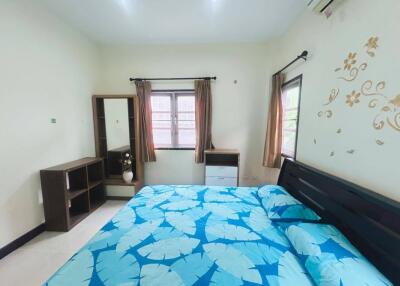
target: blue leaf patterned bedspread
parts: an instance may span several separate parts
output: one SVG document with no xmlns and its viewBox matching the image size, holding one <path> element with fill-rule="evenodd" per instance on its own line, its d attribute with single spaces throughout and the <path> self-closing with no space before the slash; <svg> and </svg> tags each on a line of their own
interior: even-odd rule
<svg viewBox="0 0 400 286">
<path fill-rule="evenodd" d="M 162 186 L 145 187 L 132 199 L 77 253 L 44 284 L 47 285 L 67 286 L 94 285 L 163 285 L 167 286 L 184 285 L 313 285 L 284 234 L 270 221 L 255 195 L 258 188 L 189 186 Z"/>
</svg>

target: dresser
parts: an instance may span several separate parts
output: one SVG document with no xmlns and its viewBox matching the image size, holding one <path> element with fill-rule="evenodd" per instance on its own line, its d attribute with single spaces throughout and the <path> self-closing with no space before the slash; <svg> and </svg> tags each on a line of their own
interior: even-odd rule
<svg viewBox="0 0 400 286">
<path fill-rule="evenodd" d="M 205 185 L 212 186 L 239 186 L 239 170 L 240 154 L 238 150 L 228 149 L 211 149 L 205 151 Z"/>
</svg>

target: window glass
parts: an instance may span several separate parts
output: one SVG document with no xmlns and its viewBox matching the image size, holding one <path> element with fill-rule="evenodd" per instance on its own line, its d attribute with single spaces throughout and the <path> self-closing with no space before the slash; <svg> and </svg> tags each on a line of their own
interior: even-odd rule
<svg viewBox="0 0 400 286">
<path fill-rule="evenodd" d="M 299 108 L 299 103 L 301 83 L 301 77 L 287 83 L 283 85 L 282 92 L 283 117 L 282 144 L 282 155 L 290 157 L 295 157 L 295 153 L 297 136 L 297 131 Z"/>
<path fill-rule="evenodd" d="M 167 95 L 157 96 L 153 95 L 151 99 L 152 109 L 152 113 L 153 135 L 154 145 L 157 147 L 167 147 L 171 146 L 172 142 L 172 110 L 171 97 Z"/>
<path fill-rule="evenodd" d="M 186 92 L 172 91 L 170 92 L 153 92 L 152 99 L 153 139 L 156 148 L 195 148 L 195 99 L 194 92 Z"/>
</svg>

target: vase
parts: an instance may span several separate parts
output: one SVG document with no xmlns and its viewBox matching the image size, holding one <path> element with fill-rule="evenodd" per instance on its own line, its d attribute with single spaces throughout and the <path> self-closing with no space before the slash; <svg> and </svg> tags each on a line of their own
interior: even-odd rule
<svg viewBox="0 0 400 286">
<path fill-rule="evenodd" d="M 127 183 L 131 183 L 133 178 L 133 174 L 132 170 L 127 170 L 125 171 L 124 171 L 122 176 L 124 181 Z"/>
</svg>

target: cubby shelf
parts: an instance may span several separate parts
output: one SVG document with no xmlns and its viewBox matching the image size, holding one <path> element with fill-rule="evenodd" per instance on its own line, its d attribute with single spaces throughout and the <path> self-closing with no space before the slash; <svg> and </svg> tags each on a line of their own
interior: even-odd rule
<svg viewBox="0 0 400 286">
<path fill-rule="evenodd" d="M 104 173 L 103 160 L 100 158 L 89 158 L 89 157 L 60 165 L 40 171 L 46 224 L 46 229 L 50 231 L 67 231 L 77 224 L 105 202 Z"/>
</svg>

